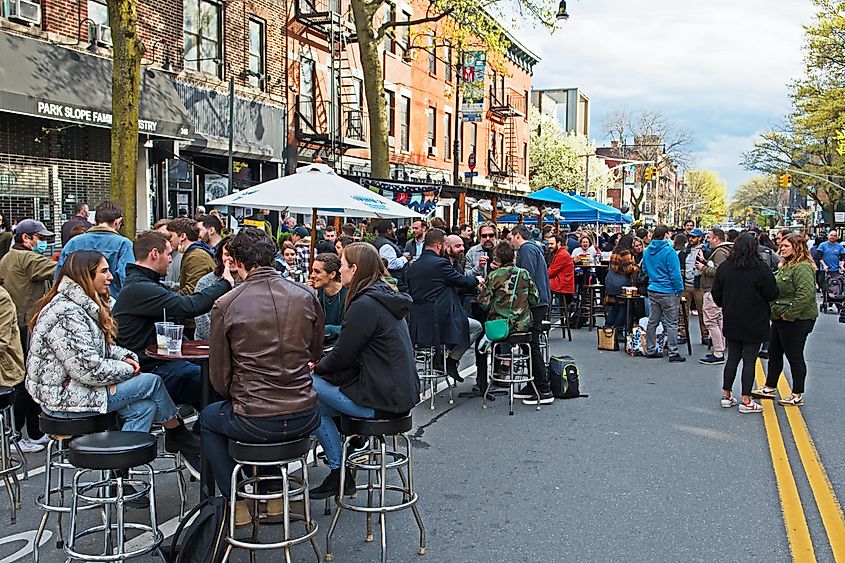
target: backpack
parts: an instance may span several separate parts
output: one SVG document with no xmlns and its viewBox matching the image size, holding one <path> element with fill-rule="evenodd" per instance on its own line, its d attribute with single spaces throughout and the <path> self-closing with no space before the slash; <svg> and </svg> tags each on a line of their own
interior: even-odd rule
<svg viewBox="0 0 845 563">
<path fill-rule="evenodd" d="M 589 396 L 580 394 L 579 383 L 579 374 L 578 369 L 573 358 L 569 356 L 552 356 L 549 361 L 548 370 L 549 378 L 552 392 L 555 398 L 562 399 L 566 399 Z"/>
<path fill-rule="evenodd" d="M 228 518 L 227 499 L 223 497 L 215 496 L 202 501 L 188 513 L 180 523 L 173 537 L 170 554 L 168 559 L 169 563 L 218 563 L 222 561 L 225 550 L 225 536 Z M 184 528 L 195 514 L 196 517 L 187 529 Z M 181 546 L 176 546 L 181 536 Z"/>
</svg>

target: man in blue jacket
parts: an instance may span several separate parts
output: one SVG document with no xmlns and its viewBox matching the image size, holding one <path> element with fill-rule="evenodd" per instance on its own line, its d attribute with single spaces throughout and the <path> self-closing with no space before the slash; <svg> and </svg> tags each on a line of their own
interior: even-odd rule
<svg viewBox="0 0 845 563">
<path fill-rule="evenodd" d="M 651 308 L 647 327 L 646 342 L 646 355 L 650 358 L 662 357 L 656 351 L 656 327 L 662 320 L 668 348 L 670 362 L 684 362 L 685 358 L 679 354 L 677 345 L 680 298 L 684 288 L 678 256 L 668 241 L 669 229 L 666 225 L 660 225 L 655 228 L 652 240 L 645 250 L 642 262 L 642 269 L 649 278 L 648 297 Z"/>
</svg>

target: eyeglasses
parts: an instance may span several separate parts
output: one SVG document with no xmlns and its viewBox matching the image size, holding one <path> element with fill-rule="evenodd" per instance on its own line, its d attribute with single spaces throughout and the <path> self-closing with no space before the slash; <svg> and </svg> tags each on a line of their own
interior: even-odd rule
<svg viewBox="0 0 845 563">
<path fill-rule="evenodd" d="M 487 239 L 485 238 L 495 238 L 495 233 L 491 233 L 487 234 L 481 234 L 480 233 L 479 238 Z"/>
</svg>

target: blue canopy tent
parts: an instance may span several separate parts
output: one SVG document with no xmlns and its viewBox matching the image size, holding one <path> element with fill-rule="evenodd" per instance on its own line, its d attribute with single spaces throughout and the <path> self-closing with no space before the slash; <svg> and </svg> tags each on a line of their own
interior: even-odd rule
<svg viewBox="0 0 845 563">
<path fill-rule="evenodd" d="M 624 214 L 617 209 L 599 202 L 571 192 L 569 195 L 574 198 L 598 209 L 602 212 L 608 214 L 613 217 L 613 221 L 608 221 L 614 223 L 623 223 L 628 224 L 632 222 L 632 218 L 629 216 Z"/>
<path fill-rule="evenodd" d="M 560 222 L 565 223 L 577 222 L 582 223 L 595 223 L 608 224 L 626 222 L 621 219 L 622 213 L 605 205 L 603 210 L 597 207 L 598 203 L 588 199 L 565 193 L 551 187 L 547 187 L 527 195 L 528 198 L 552 203 L 560 205 Z"/>
</svg>

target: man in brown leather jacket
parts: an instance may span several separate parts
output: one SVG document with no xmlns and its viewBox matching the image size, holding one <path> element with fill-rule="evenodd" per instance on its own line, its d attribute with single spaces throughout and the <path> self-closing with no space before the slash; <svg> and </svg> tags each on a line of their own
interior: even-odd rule
<svg viewBox="0 0 845 563">
<path fill-rule="evenodd" d="M 243 229 L 232 241 L 229 250 L 243 283 L 217 300 L 211 312 L 210 361 L 210 380 L 214 388 L 225 400 L 205 407 L 201 416 L 203 447 L 212 466 L 216 483 L 225 496 L 229 497 L 231 473 L 235 465 L 228 451 L 228 439 L 254 443 L 282 442 L 306 436 L 319 426 L 320 421 L 316 406 L 317 400 L 307 363 L 320 360 L 324 335 L 324 317 L 316 296 L 310 288 L 283 278 L 272 266 L 275 255 L 275 244 L 261 229 Z M 236 522 L 240 525 L 247 524 L 251 518 L 245 501 L 239 501 L 236 511 Z M 281 500 L 268 502 L 268 515 L 282 514 Z"/>
</svg>

